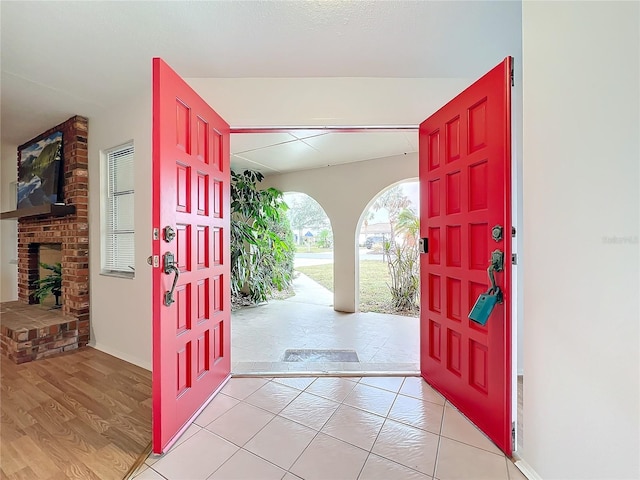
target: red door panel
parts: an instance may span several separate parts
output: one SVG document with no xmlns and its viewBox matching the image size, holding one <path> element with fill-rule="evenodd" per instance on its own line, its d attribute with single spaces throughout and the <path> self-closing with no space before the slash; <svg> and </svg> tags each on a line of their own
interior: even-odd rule
<svg viewBox="0 0 640 480">
<path fill-rule="evenodd" d="M 154 267 L 153 280 L 153 452 L 164 452 L 230 375 L 230 334 L 229 241 L 229 127 L 162 59 L 154 58 L 153 63 L 153 228 L 158 230 L 153 242 L 153 253 L 160 257 L 160 266 Z M 166 253 L 173 254 L 179 275 L 170 306 L 165 304 L 165 293 L 171 290 L 175 273 L 164 273 Z M 164 232 L 165 227 L 171 227 L 176 236 L 170 241 Z"/>
<path fill-rule="evenodd" d="M 437 389 L 481 429 L 507 454 L 511 455 L 511 326 L 510 322 L 511 250 L 511 223 L 510 184 L 511 180 L 510 95 L 511 58 L 507 58 L 420 125 L 419 138 L 421 198 L 421 237 L 428 237 L 428 254 L 421 255 L 421 372 L 426 381 Z M 504 270 L 496 274 L 496 281 L 504 295 L 504 303 L 496 305 L 485 327 L 469 320 L 468 315 L 479 295 L 488 290 L 489 282 L 487 271 L 492 253 L 495 249 L 504 252 Z M 492 228 L 497 225 L 503 226 L 503 237 L 497 241 L 492 238 Z"/>
</svg>

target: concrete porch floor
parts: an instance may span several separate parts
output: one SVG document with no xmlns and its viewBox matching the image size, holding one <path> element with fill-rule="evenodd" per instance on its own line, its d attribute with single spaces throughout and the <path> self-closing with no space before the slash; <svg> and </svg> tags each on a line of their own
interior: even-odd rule
<svg viewBox="0 0 640 480">
<path fill-rule="evenodd" d="M 333 294 L 301 273 L 294 281 L 295 296 L 285 300 L 271 300 L 268 304 L 246 308 L 232 313 L 232 371 L 234 375 L 251 374 L 296 374 L 305 373 L 317 375 L 330 374 L 376 374 L 417 375 L 419 371 L 419 319 L 395 315 L 372 313 L 340 313 L 332 309 Z M 360 362 L 283 362 L 283 357 L 286 349 L 324 349 L 355 350 Z"/>
</svg>

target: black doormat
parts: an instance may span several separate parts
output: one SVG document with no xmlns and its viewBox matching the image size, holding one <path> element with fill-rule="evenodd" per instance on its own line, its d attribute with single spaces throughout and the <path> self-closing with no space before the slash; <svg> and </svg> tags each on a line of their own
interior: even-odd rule
<svg viewBox="0 0 640 480">
<path fill-rule="evenodd" d="M 284 362 L 359 362 L 359 361 L 356 351 L 352 350 L 331 350 L 309 349 L 289 349 L 285 351 L 283 359 Z"/>
</svg>

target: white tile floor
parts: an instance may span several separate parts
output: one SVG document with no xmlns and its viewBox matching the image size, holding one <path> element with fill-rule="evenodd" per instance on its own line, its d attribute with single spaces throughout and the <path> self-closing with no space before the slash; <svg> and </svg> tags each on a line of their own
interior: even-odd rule
<svg viewBox="0 0 640 480">
<path fill-rule="evenodd" d="M 255 378 L 232 378 L 167 454 L 162 457 L 150 457 L 134 476 L 135 480 L 218 480 L 235 479 L 258 480 L 280 479 L 363 480 L 379 479 L 390 480 L 460 479 L 521 480 L 525 478 L 511 462 L 472 424 L 419 377 L 331 377 Z"/>
<path fill-rule="evenodd" d="M 294 282 L 296 295 L 285 300 L 270 300 L 267 304 L 242 309 L 232 313 L 232 372 L 236 374 L 286 372 L 396 372 L 400 374 L 419 372 L 419 318 L 375 313 L 341 313 L 332 309 L 333 294 L 304 275 L 300 275 Z M 282 362 L 286 349 L 344 349 L 356 351 L 360 362 Z"/>
</svg>

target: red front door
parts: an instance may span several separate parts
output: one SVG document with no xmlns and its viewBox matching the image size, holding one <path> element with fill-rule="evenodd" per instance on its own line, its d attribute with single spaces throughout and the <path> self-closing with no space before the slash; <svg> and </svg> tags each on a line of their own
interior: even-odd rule
<svg viewBox="0 0 640 480">
<path fill-rule="evenodd" d="M 421 372 L 423 377 L 483 431 L 509 456 L 512 451 L 511 428 L 511 326 L 510 322 L 511 282 L 511 217 L 510 184 L 511 180 L 510 91 L 511 58 L 507 58 L 420 125 L 419 136 L 421 200 L 421 236 L 428 238 L 428 253 L 421 256 Z M 494 276 L 504 295 L 504 303 L 497 304 L 484 327 L 469 319 L 468 315 L 479 295 L 487 291 L 490 284 L 487 272 L 492 254 L 496 249 L 504 254 L 504 269 Z M 502 237 L 495 241 L 491 234 L 495 226 L 502 227 Z"/>
<path fill-rule="evenodd" d="M 153 58 L 153 252 L 160 261 L 153 269 L 153 451 L 158 454 L 166 450 L 230 375 L 229 201 L 229 126 L 161 59 Z"/>
</svg>

